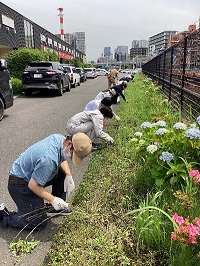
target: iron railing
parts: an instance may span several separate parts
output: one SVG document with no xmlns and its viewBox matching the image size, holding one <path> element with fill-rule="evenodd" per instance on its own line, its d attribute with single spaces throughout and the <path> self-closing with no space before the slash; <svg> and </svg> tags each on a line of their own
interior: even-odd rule
<svg viewBox="0 0 200 266">
<path fill-rule="evenodd" d="M 144 74 L 145 74 L 153 80 L 158 82 L 158 84 L 162 86 L 162 92 L 167 95 L 168 99 L 177 110 L 181 110 L 183 116 L 187 118 L 194 119 L 200 115 L 200 28 L 198 30 L 189 35 L 179 42 L 166 50 L 149 61 L 142 66 L 142 70 Z"/>
</svg>

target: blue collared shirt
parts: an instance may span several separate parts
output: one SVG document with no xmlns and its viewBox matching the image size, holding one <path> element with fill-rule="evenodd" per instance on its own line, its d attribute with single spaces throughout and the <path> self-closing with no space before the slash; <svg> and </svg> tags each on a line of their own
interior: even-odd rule
<svg viewBox="0 0 200 266">
<path fill-rule="evenodd" d="M 11 175 L 21 178 L 28 182 L 30 181 L 31 177 L 38 183 L 43 186 L 55 176 L 58 172 L 60 165 L 62 161 L 62 144 L 65 137 L 59 134 L 53 134 L 38 142 L 29 147 L 25 152 L 23 152 L 13 164 L 10 174 Z"/>
</svg>

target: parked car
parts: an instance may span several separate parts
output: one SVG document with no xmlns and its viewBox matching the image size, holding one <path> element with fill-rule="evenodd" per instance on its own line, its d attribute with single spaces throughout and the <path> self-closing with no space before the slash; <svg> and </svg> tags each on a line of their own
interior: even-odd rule
<svg viewBox="0 0 200 266">
<path fill-rule="evenodd" d="M 68 74 L 70 78 L 71 86 L 75 88 L 77 84 L 79 87 L 80 85 L 80 76 L 77 71 L 75 67 L 74 66 L 70 66 L 65 64 L 62 64 L 63 68 L 65 69 Z"/>
<path fill-rule="evenodd" d="M 0 122 L 3 118 L 4 114 L 4 110 L 12 106 L 13 106 L 13 92 L 11 82 L 10 74 L 7 67 L 7 63 L 4 59 L 0 59 Z"/>
<path fill-rule="evenodd" d="M 96 70 L 95 68 L 84 68 L 84 70 L 86 74 L 87 78 L 93 78 L 93 79 L 97 77 Z"/>
<path fill-rule="evenodd" d="M 61 64 L 58 62 L 52 62 L 46 61 L 48 62 L 30 62 L 26 67 L 22 75 L 22 83 L 23 87 L 22 90 L 25 94 L 27 96 L 31 96 L 32 92 L 36 91 L 55 90 L 59 96 L 62 96 L 63 92 L 67 90 L 70 91 L 71 87 L 70 80 L 68 75 Z"/>
<path fill-rule="evenodd" d="M 76 68 L 77 71 L 80 76 L 80 82 L 85 82 L 87 79 L 86 73 L 84 72 L 83 68 Z"/>
<path fill-rule="evenodd" d="M 97 76 L 107 76 L 109 72 L 107 70 L 103 69 L 96 69 L 96 72 Z"/>
</svg>

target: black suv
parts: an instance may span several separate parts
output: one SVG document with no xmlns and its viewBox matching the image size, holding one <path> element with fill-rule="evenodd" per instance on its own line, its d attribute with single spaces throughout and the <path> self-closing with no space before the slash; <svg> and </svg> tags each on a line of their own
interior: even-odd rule
<svg viewBox="0 0 200 266">
<path fill-rule="evenodd" d="M 87 79 L 86 74 L 83 69 L 84 68 L 76 68 L 77 72 L 80 76 L 80 80 L 81 82 L 85 82 Z"/>
<path fill-rule="evenodd" d="M 7 68 L 7 63 L 4 59 L 0 59 L 0 120 L 2 120 L 4 115 L 4 110 L 12 106 L 13 104 L 13 92 L 11 83 L 10 74 Z"/>
<path fill-rule="evenodd" d="M 62 96 L 63 92 L 67 90 L 70 91 L 71 87 L 71 85 L 70 80 L 68 75 L 61 64 L 58 62 L 30 62 L 26 67 L 22 75 L 22 83 L 23 87 L 22 90 L 25 94 L 27 96 L 31 96 L 33 91 L 55 90 L 59 96 Z"/>
</svg>

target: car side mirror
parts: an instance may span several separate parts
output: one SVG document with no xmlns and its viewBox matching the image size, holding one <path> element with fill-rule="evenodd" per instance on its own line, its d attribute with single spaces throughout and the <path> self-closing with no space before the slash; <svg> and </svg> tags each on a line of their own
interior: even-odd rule
<svg viewBox="0 0 200 266">
<path fill-rule="evenodd" d="M 6 60 L 2 59 L 0 61 L 0 66 L 2 70 L 6 70 L 7 68 L 7 64 Z"/>
</svg>

